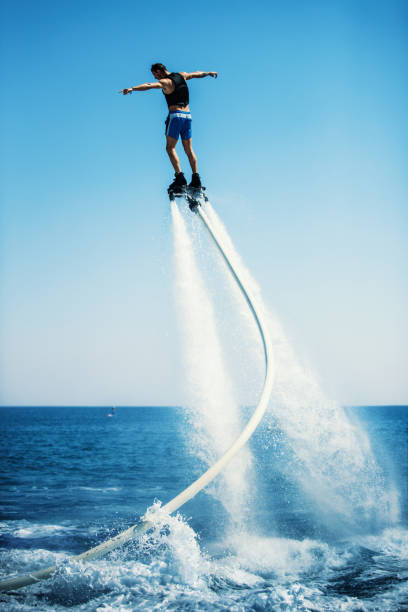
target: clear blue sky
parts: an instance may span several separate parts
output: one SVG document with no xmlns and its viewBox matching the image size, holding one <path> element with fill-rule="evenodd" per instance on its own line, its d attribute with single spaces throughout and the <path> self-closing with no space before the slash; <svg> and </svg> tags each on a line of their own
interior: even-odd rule
<svg viewBox="0 0 408 612">
<path fill-rule="evenodd" d="M 122 97 L 116 91 L 151 79 L 149 64 L 160 60 L 173 70 L 217 70 L 220 78 L 191 81 L 193 136 L 201 173 L 213 202 L 250 270 L 261 286 L 268 306 L 279 316 L 299 356 L 318 371 L 326 392 L 344 403 L 408 403 L 407 348 L 407 281 L 408 5 L 407 1 L 325 0 L 190 3 L 83 0 L 33 1 L 3 0 L 1 11 L 1 187 L 0 402 L 6 404 L 177 404 L 183 402 L 176 319 L 172 297 L 171 232 L 166 187 L 173 176 L 164 149 L 165 103 L 161 92 L 153 91 Z"/>
</svg>

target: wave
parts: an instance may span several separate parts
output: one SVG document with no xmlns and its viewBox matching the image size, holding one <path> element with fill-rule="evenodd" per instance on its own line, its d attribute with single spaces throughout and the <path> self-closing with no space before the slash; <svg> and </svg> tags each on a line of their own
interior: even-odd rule
<svg viewBox="0 0 408 612">
<path fill-rule="evenodd" d="M 23 539 L 26 538 L 39 538 L 71 532 L 76 529 L 73 525 L 65 524 L 57 525 L 59 524 L 53 524 L 33 523 L 26 520 L 18 520 L 16 521 L 0 522 L 0 535 L 5 536 L 10 536 Z"/>
<path fill-rule="evenodd" d="M 395 528 L 386 530 L 377 536 L 369 536 L 332 544 L 310 539 L 300 540 L 262 537 L 236 534 L 225 541 L 214 543 L 211 553 L 200 545 L 199 536 L 181 515 L 169 516 L 157 502 L 146 512 L 146 517 L 154 522 L 154 529 L 137 541 L 106 559 L 88 563 L 67 563 L 67 555 L 39 550 L 7 552 L 15 571 L 24 571 L 29 566 L 34 569 L 46 563 L 57 563 L 58 568 L 51 580 L 26 588 L 23 601 L 21 594 L 9 595 L 0 605 L 1 610 L 27 610 L 35 607 L 47 610 L 117 610 L 276 610 L 298 611 L 367 610 L 380 609 L 384 612 L 401 609 L 408 596 L 408 587 L 401 579 L 408 574 L 408 530 Z M 399 566 L 400 577 L 395 576 L 395 563 Z"/>
</svg>

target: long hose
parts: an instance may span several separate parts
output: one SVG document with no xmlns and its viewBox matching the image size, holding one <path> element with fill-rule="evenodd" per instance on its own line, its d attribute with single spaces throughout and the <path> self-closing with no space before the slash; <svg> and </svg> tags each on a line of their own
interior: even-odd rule
<svg viewBox="0 0 408 612">
<path fill-rule="evenodd" d="M 265 324 L 253 298 L 245 287 L 237 271 L 229 259 L 226 250 L 207 216 L 200 206 L 196 206 L 195 211 L 201 220 L 220 253 L 249 306 L 259 331 L 263 345 L 265 362 L 265 376 L 262 394 L 259 402 L 251 418 L 235 442 L 216 463 L 188 487 L 162 507 L 169 513 L 172 513 L 192 498 L 216 477 L 248 440 L 254 432 L 262 418 L 269 401 L 273 385 L 273 373 L 271 361 L 271 345 Z M 81 554 L 74 556 L 69 560 L 77 561 L 94 559 L 106 554 L 146 531 L 154 525 L 147 520 L 142 520 L 116 536 Z M 55 565 L 24 576 L 16 577 L 0 582 L 0 591 L 4 592 L 20 588 L 50 577 L 58 567 Z"/>
</svg>

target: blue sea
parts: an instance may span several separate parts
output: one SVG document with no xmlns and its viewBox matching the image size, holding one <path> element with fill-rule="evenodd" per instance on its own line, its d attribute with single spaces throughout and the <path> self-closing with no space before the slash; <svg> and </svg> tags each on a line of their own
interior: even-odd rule
<svg viewBox="0 0 408 612">
<path fill-rule="evenodd" d="M 1 577 L 25 574 L 56 563 L 58 568 L 52 579 L 0 596 L 0 609 L 9 611 L 32 610 L 218 610 L 399 611 L 408 610 L 408 516 L 407 493 L 408 457 L 408 407 L 364 407 L 346 409 L 349 420 L 364 431 L 382 478 L 383 491 L 394 490 L 397 511 L 387 519 L 375 517 L 353 522 L 341 520 L 342 510 L 325 506 L 299 478 L 299 466 L 287 449 L 275 423 L 269 419 L 260 426 L 250 443 L 253 460 L 250 503 L 240 521 L 235 523 L 226 499 L 223 505 L 211 486 L 181 508 L 176 516 L 168 516 L 159 509 L 203 472 L 206 459 L 191 451 L 191 423 L 181 407 L 117 407 L 113 417 L 107 407 L 0 408 L 1 448 Z M 68 563 L 69 558 L 109 538 L 138 521 L 150 507 L 157 515 L 157 524 L 150 532 L 104 558 L 87 563 Z M 343 496 L 348 495 L 346 478 Z"/>
</svg>

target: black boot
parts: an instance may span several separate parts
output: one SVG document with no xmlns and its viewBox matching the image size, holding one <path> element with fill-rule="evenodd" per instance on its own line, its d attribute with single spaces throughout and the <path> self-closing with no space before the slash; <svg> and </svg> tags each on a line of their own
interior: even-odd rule
<svg viewBox="0 0 408 612">
<path fill-rule="evenodd" d="M 200 176 L 198 173 L 194 173 L 193 172 L 191 181 L 189 185 L 190 188 L 200 189 L 202 187 L 201 183 Z"/>
<path fill-rule="evenodd" d="M 187 186 L 187 182 L 182 172 L 178 173 L 175 173 L 175 179 L 171 185 L 169 186 L 168 191 L 172 191 L 174 193 L 180 193 L 183 191 L 183 187 Z"/>
</svg>

